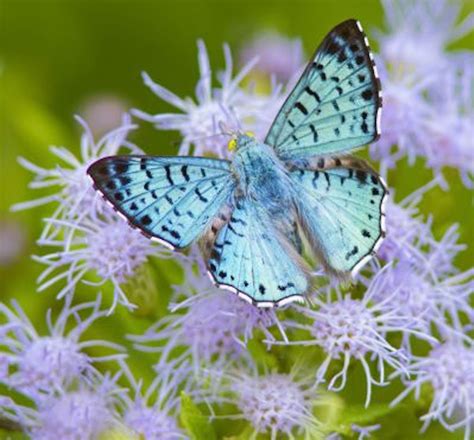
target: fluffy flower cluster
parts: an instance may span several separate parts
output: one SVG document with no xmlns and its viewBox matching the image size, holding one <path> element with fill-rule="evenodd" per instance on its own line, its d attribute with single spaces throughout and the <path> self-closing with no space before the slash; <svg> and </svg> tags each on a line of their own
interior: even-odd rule
<svg viewBox="0 0 474 440">
<path fill-rule="evenodd" d="M 142 151 L 126 140 L 128 134 L 135 126 L 131 125 L 129 116 L 125 115 L 121 126 L 105 135 L 96 143 L 86 123 L 81 118 L 77 118 L 84 130 L 81 140 L 81 156 L 77 159 L 66 147 L 51 147 L 52 153 L 64 162 L 67 166 L 50 169 L 43 169 L 22 158 L 20 162 L 24 167 L 37 174 L 30 186 L 35 189 L 59 187 L 55 194 L 15 205 L 14 210 L 31 208 L 48 203 L 53 203 L 57 206 L 53 214 L 45 220 L 46 225 L 38 241 L 38 245 L 46 249 L 51 249 L 51 253 L 33 257 L 46 267 L 38 279 L 40 292 L 57 283 L 62 283 L 58 298 L 74 292 L 78 283 L 82 281 L 99 285 L 109 281 L 114 287 L 111 311 L 118 302 L 133 307 L 122 289 L 121 285 L 129 280 L 146 260 L 149 255 L 157 253 L 156 247 L 136 230 L 134 230 L 105 203 L 94 190 L 86 171 L 91 164 L 102 157 L 119 154 L 123 151 L 130 153 L 138 153 Z"/>
<path fill-rule="evenodd" d="M 259 309 L 234 295 L 216 288 L 207 276 L 202 258 L 194 253 L 190 258 L 184 259 L 185 279 L 182 285 L 176 286 L 170 307 L 172 314 L 163 318 L 154 324 L 142 335 L 133 335 L 129 337 L 137 343 L 137 348 L 146 351 L 155 351 L 161 353 L 160 359 L 155 368 L 158 372 L 163 362 L 168 363 L 177 350 L 181 351 L 181 359 L 186 360 L 190 358 L 196 373 L 204 369 L 211 372 L 214 388 L 218 387 L 222 370 L 227 366 L 238 363 L 248 366 L 253 362 L 246 346 L 256 330 L 260 331 L 268 341 L 275 341 L 271 328 L 276 328 L 283 339 L 288 339 L 276 312 L 271 309 Z"/>
<path fill-rule="evenodd" d="M 63 389 L 76 381 L 87 382 L 97 374 L 96 363 L 100 361 L 118 360 L 124 357 L 123 348 L 115 343 L 101 340 L 87 341 L 80 341 L 82 335 L 94 321 L 105 316 L 105 312 L 100 310 L 101 299 L 100 295 L 95 302 L 71 306 L 69 299 L 53 324 L 52 312 L 48 309 L 47 318 L 48 334 L 43 336 L 39 334 L 22 309 L 15 301 L 10 308 L 0 302 L 0 362 L 2 366 L 2 372 L 0 379 L 8 385 L 33 398 L 41 400 L 46 394 Z M 100 357 L 88 355 L 84 349 L 96 346 L 120 352 Z M 74 327 L 69 331 L 65 328 L 73 321 Z M 81 318 L 85 311 L 89 311 L 89 316 Z"/>
<path fill-rule="evenodd" d="M 461 3 L 442 0 L 433 3 L 427 0 L 413 2 L 406 0 L 383 0 L 388 32 L 377 34 L 380 47 L 377 63 L 381 71 L 381 79 L 384 91 L 384 109 L 382 116 L 383 135 L 371 148 L 372 155 L 391 167 L 401 158 L 407 156 L 411 163 L 419 156 L 426 158 L 427 165 L 438 171 L 445 166 L 457 167 L 465 184 L 472 188 L 474 171 L 473 92 L 472 70 L 473 54 L 467 51 L 447 52 L 446 47 L 474 29 L 474 14 L 471 14 L 458 24 L 461 7 Z"/>
<path fill-rule="evenodd" d="M 44 170 L 23 158 L 19 162 L 36 175 L 30 187 L 57 191 L 33 201 L 17 204 L 15 210 L 52 203 L 56 204 L 37 243 L 48 252 L 34 258 L 46 266 L 39 278 L 39 291 L 58 285 L 57 296 L 66 302 L 55 322 L 47 314 L 48 335 L 41 336 L 16 302 L 10 307 L 0 303 L 0 381 L 10 389 L 27 397 L 31 404 L 8 397 L 0 397 L 0 416 L 28 433 L 33 438 L 93 439 L 118 433 L 148 440 L 185 438 L 203 419 L 202 410 L 213 420 L 221 418 L 245 420 L 249 437 L 267 434 L 272 438 L 315 438 L 330 433 L 330 439 L 348 431 L 333 432 L 338 423 L 327 424 L 315 415 L 319 397 L 342 390 L 350 381 L 356 363 L 367 379 L 366 406 L 371 402 L 372 386 L 399 380 L 405 387 L 393 406 L 411 393 L 430 402 L 422 419 L 424 427 L 436 420 L 449 430 L 464 428 L 466 440 L 470 437 L 474 411 L 472 365 L 474 361 L 469 322 L 474 319 L 470 298 L 474 287 L 474 270 L 460 271 L 453 261 L 465 247 L 458 243 L 458 225 L 452 225 L 440 239 L 432 233 L 434 218 L 421 216 L 418 206 L 423 194 L 432 187 L 446 183 L 439 172 L 443 166 L 457 167 L 466 186 L 472 185 L 473 159 L 472 53 L 451 53 L 445 47 L 474 28 L 472 14 L 458 25 L 459 7 L 447 1 L 384 1 L 388 32 L 378 35 L 380 50 L 378 57 L 385 97 L 382 138 L 370 148 L 373 156 L 381 160 L 384 170 L 396 166 L 398 159 L 424 157 L 437 177 L 400 202 L 389 199 L 386 215 L 387 236 L 378 253 L 378 259 L 359 275 L 354 285 L 336 287 L 318 279 L 318 287 L 305 306 L 288 306 L 282 310 L 258 309 L 230 293 L 217 289 L 207 277 L 204 261 L 195 247 L 177 258 L 184 275 L 181 283 L 172 287 L 168 316 L 161 317 L 143 333 L 129 336 L 142 356 L 151 351 L 152 377 L 149 387 L 136 378 L 125 361 L 122 346 L 106 341 L 84 339 L 84 332 L 108 311 L 101 310 L 101 300 L 73 306 L 73 293 L 81 282 L 114 290 L 111 312 L 118 302 L 131 306 L 123 286 L 138 275 L 152 253 L 170 254 L 155 246 L 118 216 L 94 192 L 85 171 L 94 160 L 121 152 L 140 153 L 139 149 L 125 139 L 132 128 L 128 115 L 121 126 L 96 142 L 84 121 L 80 158 L 63 148 L 52 147 L 52 153 L 66 165 Z M 227 157 L 228 130 L 252 130 L 261 140 L 285 97 L 277 85 L 265 96 L 241 85 L 252 69 L 271 70 L 280 81 L 290 81 L 301 64 L 301 45 L 269 34 L 257 38 L 241 53 L 244 66 L 234 77 L 230 49 L 224 45 L 225 70 L 217 75 L 219 86 L 212 86 L 212 72 L 204 42 L 198 41 L 199 78 L 194 99 L 182 99 L 144 75 L 145 84 L 161 99 L 176 107 L 180 112 L 152 115 L 136 109 L 132 114 L 162 130 L 177 130 L 183 139 L 178 153 Z M 181 392 L 201 405 L 191 410 L 193 423 L 177 423 Z M 306 347 L 296 353 L 311 365 L 307 380 L 288 372 L 297 346 Z M 360 426 L 351 422 L 348 429 L 364 438 L 381 425 Z M 115 366 L 104 374 L 104 361 Z M 96 349 L 111 354 L 95 356 Z M 252 56 L 261 54 L 260 65 Z"/>
<path fill-rule="evenodd" d="M 270 432 L 272 439 L 276 439 L 278 435 L 284 434 L 287 438 L 293 439 L 295 432 L 299 434 L 298 438 L 307 439 L 313 438 L 318 434 L 319 424 L 312 411 L 315 399 L 314 392 L 308 384 L 286 374 L 268 373 L 262 376 L 255 373 L 251 374 L 242 372 L 228 374 L 230 378 L 228 386 L 229 391 L 236 396 L 229 401 L 235 402 L 240 414 L 234 415 L 233 418 L 241 418 L 249 421 L 255 431 L 255 435 L 259 433 Z M 227 398 L 223 397 L 220 402 L 225 402 Z"/>
<path fill-rule="evenodd" d="M 100 310 L 100 297 L 93 303 L 85 303 L 73 306 L 68 302 L 53 322 L 51 309 L 47 315 L 48 334 L 40 336 L 19 305 L 14 302 L 12 309 L 0 303 L 0 382 L 17 396 L 22 395 L 28 398 L 29 404 L 24 403 L 25 399 L 13 399 L 5 396 L 0 399 L 0 415 L 16 426 L 20 426 L 33 440 L 44 440 L 58 437 L 67 440 L 106 438 L 108 432 L 117 431 L 129 436 L 156 440 L 181 439 L 187 438 L 178 426 L 175 416 L 179 408 L 179 390 L 186 390 L 181 385 L 188 376 L 190 370 L 186 362 L 163 364 L 153 383 L 144 392 L 141 381 L 136 381 L 125 361 L 126 355 L 122 346 L 109 341 L 83 339 L 83 334 L 99 319 L 107 316 L 107 310 Z M 113 375 L 101 372 L 96 366 L 102 362 L 115 363 L 118 371 Z M 88 353 L 99 348 L 113 352 L 108 355 L 95 356 Z M 118 385 L 122 377 L 128 388 Z"/>
</svg>

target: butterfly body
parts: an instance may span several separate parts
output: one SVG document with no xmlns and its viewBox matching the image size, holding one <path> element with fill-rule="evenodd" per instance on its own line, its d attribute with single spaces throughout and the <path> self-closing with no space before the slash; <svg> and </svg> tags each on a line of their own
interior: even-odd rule
<svg viewBox="0 0 474 440">
<path fill-rule="evenodd" d="M 276 155 L 274 151 L 270 146 L 258 141 L 254 138 L 244 134 L 237 135 L 237 149 L 231 164 L 231 168 L 234 172 L 237 184 L 238 192 L 241 196 L 250 198 L 256 201 L 262 208 L 267 209 L 270 215 L 278 215 L 290 208 L 293 198 L 291 188 L 291 178 L 284 164 Z"/>
<path fill-rule="evenodd" d="M 375 254 L 385 234 L 384 206 L 387 194 L 385 183 L 368 164 L 346 153 L 376 139 L 380 132 L 379 124 L 381 103 L 380 86 L 375 66 L 359 22 L 349 20 L 335 27 L 324 40 L 280 110 L 265 139 L 260 140 L 245 134 L 237 134 L 233 140 L 236 150 L 231 161 L 204 157 L 119 156 L 100 159 L 87 170 L 96 188 L 115 209 L 146 236 L 175 249 L 182 249 L 199 240 L 212 279 L 218 285 L 261 307 L 280 305 L 304 298 L 311 286 L 308 268 L 302 258 L 303 242 L 309 242 L 310 249 L 330 274 L 345 279 L 354 274 Z"/>
</svg>

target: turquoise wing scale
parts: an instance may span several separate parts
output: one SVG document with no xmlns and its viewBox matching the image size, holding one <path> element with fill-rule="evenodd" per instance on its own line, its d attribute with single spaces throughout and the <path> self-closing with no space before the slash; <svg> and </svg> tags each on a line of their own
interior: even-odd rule
<svg viewBox="0 0 474 440">
<path fill-rule="evenodd" d="M 274 147 L 279 156 L 284 160 L 302 159 L 311 156 L 337 155 L 376 140 L 379 134 L 379 125 L 381 102 L 380 83 L 367 40 L 358 21 L 348 20 L 334 28 L 326 37 L 305 70 L 302 76 L 282 107 L 267 135 L 265 143 Z"/>
<path fill-rule="evenodd" d="M 372 257 L 383 240 L 385 228 L 384 206 L 387 194 L 387 190 L 383 181 L 377 174 L 369 169 L 336 167 L 324 170 L 295 170 L 290 174 L 300 195 L 297 201 L 298 217 L 314 250 L 329 271 L 344 277 L 350 271 L 353 275 Z"/>
<path fill-rule="evenodd" d="M 292 301 L 301 300 L 308 289 L 308 280 L 305 272 L 299 264 L 298 259 L 290 245 L 273 227 L 266 211 L 249 198 L 235 199 L 233 212 L 229 220 L 218 232 L 209 263 L 209 268 L 213 279 L 221 288 L 225 288 L 239 294 L 244 299 L 261 307 L 266 307 L 285 304 Z"/>
<path fill-rule="evenodd" d="M 196 157 L 178 157 L 134 156 L 116 156 L 104 158 L 91 165 L 88 170 L 96 188 L 112 205 L 120 213 L 134 226 L 147 236 L 173 248 L 184 248 L 203 234 L 219 211 L 228 201 L 235 187 L 235 181 L 230 173 L 229 161 Z"/>
</svg>

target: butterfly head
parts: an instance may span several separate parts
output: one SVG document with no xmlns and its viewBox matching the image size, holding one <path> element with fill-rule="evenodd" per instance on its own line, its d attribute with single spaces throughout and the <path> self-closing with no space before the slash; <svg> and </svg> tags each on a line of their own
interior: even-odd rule
<svg viewBox="0 0 474 440">
<path fill-rule="evenodd" d="M 228 150 L 231 152 L 235 152 L 236 150 L 249 143 L 249 141 L 254 141 L 255 137 L 254 133 L 250 132 L 246 132 L 244 133 L 234 133 L 228 143 Z"/>
</svg>

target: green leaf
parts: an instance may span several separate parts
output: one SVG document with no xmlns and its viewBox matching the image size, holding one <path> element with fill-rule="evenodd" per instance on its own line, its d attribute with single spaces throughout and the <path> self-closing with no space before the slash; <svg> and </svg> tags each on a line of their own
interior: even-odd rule
<svg viewBox="0 0 474 440">
<path fill-rule="evenodd" d="M 181 409 L 180 418 L 181 422 L 193 440 L 216 440 L 216 435 L 212 426 L 209 421 L 209 417 L 202 414 L 202 413 L 190 397 L 186 393 L 182 392 L 181 395 Z"/>
<path fill-rule="evenodd" d="M 361 405 L 347 405 L 341 397 L 331 393 L 321 395 L 318 401 L 322 404 L 318 412 L 318 417 L 323 423 L 322 430 L 327 433 L 336 432 L 343 435 L 352 436 L 352 424 L 363 426 L 375 424 L 383 417 L 393 412 L 397 411 L 399 407 L 392 408 L 388 404 L 371 404 L 368 409 Z"/>
</svg>

